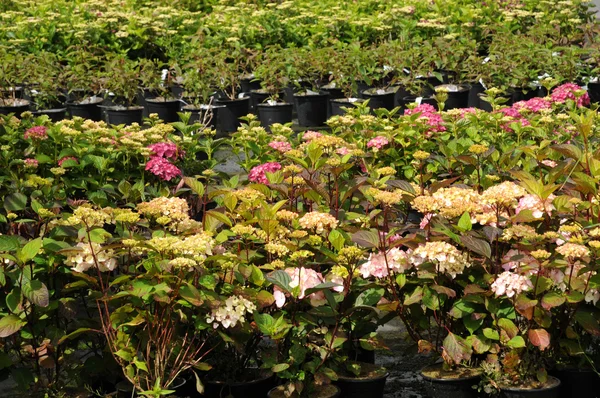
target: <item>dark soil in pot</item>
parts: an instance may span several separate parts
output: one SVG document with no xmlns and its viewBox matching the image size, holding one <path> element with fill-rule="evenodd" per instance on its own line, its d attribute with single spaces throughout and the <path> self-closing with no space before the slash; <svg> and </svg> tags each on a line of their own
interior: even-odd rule
<svg viewBox="0 0 600 398">
<path fill-rule="evenodd" d="M 302 127 L 316 127 L 323 126 L 327 119 L 328 98 L 328 94 L 323 92 L 317 93 L 309 91 L 304 93 L 298 93 L 294 94 L 294 99 L 296 104 L 296 108 L 298 116 L 298 124 Z"/>
<path fill-rule="evenodd" d="M 253 369 L 248 371 L 247 380 L 243 381 L 229 382 L 214 381 L 208 380 L 204 381 L 205 392 L 203 397 L 210 398 L 220 398 L 224 397 L 239 398 L 264 398 L 276 383 L 274 375 L 272 372 L 257 369 Z"/>
<path fill-rule="evenodd" d="M 72 117 L 76 116 L 91 120 L 98 121 L 102 120 L 102 109 L 98 106 L 104 102 L 103 98 L 98 97 L 90 97 L 78 102 L 67 102 L 67 109 L 70 116 Z"/>
<path fill-rule="evenodd" d="M 26 100 L 20 99 L 0 99 L 0 115 L 7 115 L 13 113 L 19 117 L 21 113 L 29 110 L 30 102 Z"/>
<path fill-rule="evenodd" d="M 237 129 L 241 124 L 240 118 L 247 115 L 249 112 L 250 97 L 246 96 L 245 97 L 233 99 L 218 99 L 215 101 L 216 105 L 222 105 L 225 107 L 219 110 L 219 117 L 217 121 L 217 128 L 218 132 L 217 136 L 227 136 L 229 133 L 237 131 Z"/>
<path fill-rule="evenodd" d="M 286 103 L 276 103 L 274 104 L 258 104 L 258 111 L 259 119 L 263 127 L 268 131 L 270 131 L 270 125 L 277 123 L 283 124 L 292 122 L 292 104 Z"/>
<path fill-rule="evenodd" d="M 421 374 L 424 380 L 425 388 L 430 398 L 477 398 L 477 391 L 471 387 L 479 383 L 481 372 L 477 369 L 460 368 L 455 371 L 444 371 L 441 364 L 435 364 L 422 369 Z"/>
<path fill-rule="evenodd" d="M 320 386 L 315 390 L 310 392 L 306 397 L 315 398 L 336 398 L 340 397 L 340 389 L 333 385 L 323 385 L 325 386 Z M 287 398 L 284 392 L 284 386 L 278 386 L 269 391 L 267 398 Z M 298 398 L 298 395 L 292 395 L 292 398 Z"/>
<path fill-rule="evenodd" d="M 201 106 L 186 105 L 180 110 L 183 112 L 191 112 L 190 123 L 206 123 L 207 128 L 214 128 L 217 126 L 217 122 L 219 114 L 219 110 L 225 108 L 224 106 L 220 105 L 199 105 Z"/>
<path fill-rule="evenodd" d="M 343 108 L 354 108 L 360 103 L 364 102 L 366 100 L 359 98 L 343 98 L 339 99 L 335 99 L 330 101 L 331 109 L 331 116 L 340 116 L 346 114 L 346 110 Z"/>
<path fill-rule="evenodd" d="M 600 376 L 592 370 L 584 369 L 560 369 L 552 372 L 552 375 L 558 378 L 562 382 L 559 388 L 560 392 L 560 397 L 595 398 L 600 398 Z"/>
<path fill-rule="evenodd" d="M 501 391 L 500 396 L 502 398 L 568 398 L 579 398 L 579 396 L 572 396 L 568 395 L 564 396 L 560 394 L 560 387 L 561 383 L 560 380 L 552 376 L 548 376 L 548 380 L 542 388 L 516 387 L 512 387 L 500 386 Z"/>
<path fill-rule="evenodd" d="M 342 375 L 338 375 L 338 379 L 335 383 L 341 390 L 341 396 L 345 398 L 382 398 L 384 393 L 385 384 L 389 374 L 384 368 L 370 364 L 362 363 L 361 366 L 361 374 L 358 376 Z"/>
<path fill-rule="evenodd" d="M 461 108 L 466 108 L 468 107 L 470 87 L 469 85 L 463 84 L 458 85 L 452 84 L 445 84 L 436 87 L 436 90 L 443 89 L 447 90 L 448 97 L 445 103 L 444 110 L 447 110 Z"/>
<path fill-rule="evenodd" d="M 109 124 L 116 125 L 124 124 L 125 125 L 130 125 L 134 123 L 142 124 L 143 114 L 144 107 L 138 106 L 128 107 L 120 106 L 115 106 L 111 107 L 107 107 L 106 111 L 108 122 Z"/>
<path fill-rule="evenodd" d="M 374 88 L 368 89 L 362 92 L 363 98 L 368 99 L 369 101 L 369 106 L 372 110 L 384 108 L 382 109 L 393 110 L 395 106 L 395 98 L 397 87 L 391 87 L 387 89 L 378 89 Z"/>
<path fill-rule="evenodd" d="M 174 122 L 179 120 L 178 113 L 180 109 L 180 100 L 176 99 L 167 99 L 160 97 L 155 98 L 145 98 L 145 107 L 147 111 L 148 115 L 155 113 L 159 115 L 157 116 L 166 123 Z"/>
<path fill-rule="evenodd" d="M 49 117 L 52 122 L 58 122 L 65 119 L 66 117 L 67 108 L 56 108 L 54 109 L 38 110 L 33 112 L 34 116 L 46 115 Z"/>
</svg>

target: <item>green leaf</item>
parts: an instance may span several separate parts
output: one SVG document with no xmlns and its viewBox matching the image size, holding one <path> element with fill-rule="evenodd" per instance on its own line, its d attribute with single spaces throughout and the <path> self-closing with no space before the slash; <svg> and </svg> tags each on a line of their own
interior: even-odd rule
<svg viewBox="0 0 600 398">
<path fill-rule="evenodd" d="M 463 362 L 471 359 L 472 349 L 468 345 L 466 341 L 461 337 L 450 332 L 446 337 L 443 342 L 443 349 L 452 360 L 457 365 Z"/>
<path fill-rule="evenodd" d="M 4 206 L 7 211 L 20 211 L 26 208 L 28 197 L 20 192 L 16 192 L 5 196 L 4 201 Z"/>
<path fill-rule="evenodd" d="M 461 236 L 460 239 L 462 244 L 470 250 L 474 251 L 474 252 L 484 256 L 491 259 L 491 248 L 488 242 L 484 241 L 485 240 L 475 238 L 470 236 Z"/>
<path fill-rule="evenodd" d="M 574 316 L 575 321 L 581 325 L 587 332 L 595 336 L 600 336 L 600 330 L 599 326 L 598 321 L 592 312 L 588 310 L 579 308 Z"/>
<path fill-rule="evenodd" d="M 564 295 L 554 291 L 553 291 L 544 295 L 542 299 L 541 304 L 544 309 L 549 310 L 552 308 L 557 307 L 561 305 L 566 301 L 566 297 Z"/>
<path fill-rule="evenodd" d="M 90 332 L 94 330 L 90 328 L 80 328 L 60 338 L 58 342 L 59 345 L 63 343 L 68 340 L 70 340 L 84 333 Z"/>
<path fill-rule="evenodd" d="M 495 330 L 490 328 L 484 328 L 483 331 L 483 335 L 487 338 L 491 340 L 499 340 L 500 338 L 498 331 Z"/>
<path fill-rule="evenodd" d="M 329 234 L 328 239 L 331 243 L 335 249 L 336 251 L 340 251 L 344 246 L 345 242 L 345 239 L 342 233 L 336 229 L 333 229 Z"/>
<path fill-rule="evenodd" d="M 459 219 L 457 227 L 461 232 L 466 232 L 471 230 L 472 228 L 471 217 L 469 213 L 470 212 L 464 212 L 460 219 Z"/>
<path fill-rule="evenodd" d="M 4 317 L 0 320 L 0 338 L 5 338 L 15 333 L 21 329 L 26 323 L 17 316 L 12 314 Z"/>
<path fill-rule="evenodd" d="M 0 252 L 11 252 L 16 251 L 19 247 L 19 239 L 17 236 L 11 235 L 0 235 Z"/>
<path fill-rule="evenodd" d="M 136 360 L 133 361 L 133 363 L 137 368 L 146 372 L 148 372 L 148 369 L 146 363 L 136 359 Z"/>
<path fill-rule="evenodd" d="M 203 395 L 205 389 L 203 383 L 202 383 L 200 378 L 196 372 L 194 371 L 192 371 L 195 377 L 196 384 L 196 391 L 201 395 Z"/>
<path fill-rule="evenodd" d="M 404 302 L 404 306 L 405 304 L 406 306 L 418 303 L 422 300 L 423 296 L 423 287 L 419 286 L 417 286 L 410 296 L 406 295 Z"/>
<path fill-rule="evenodd" d="M 352 235 L 352 241 L 358 245 L 365 248 L 376 248 L 380 245 L 379 237 L 379 233 L 374 230 L 366 231 L 362 230 L 357 232 Z"/>
<path fill-rule="evenodd" d="M 514 349 L 518 348 L 522 348 L 526 346 L 525 340 L 520 336 L 516 336 L 506 343 L 507 346 Z"/>
<path fill-rule="evenodd" d="M 272 367 L 271 370 L 272 372 L 277 373 L 286 370 L 290 367 L 290 365 L 286 363 L 281 363 Z"/>
<path fill-rule="evenodd" d="M 277 286 L 282 289 L 286 292 L 291 292 L 291 287 L 288 285 L 291 281 L 291 277 L 284 271 L 280 270 L 276 270 L 267 276 L 267 280 L 271 283 Z"/>
<path fill-rule="evenodd" d="M 37 238 L 30 241 L 19 251 L 18 256 L 17 256 L 21 262 L 21 263 L 25 263 L 34 258 L 39 252 L 42 247 L 43 243 L 42 238 Z"/>
<path fill-rule="evenodd" d="M 43 307 L 47 307 L 49 304 L 49 292 L 45 284 L 37 280 L 33 280 L 23 285 L 22 290 L 24 296 L 30 301 L 36 305 Z"/>
<path fill-rule="evenodd" d="M 203 301 L 199 292 L 194 286 L 189 283 L 184 284 L 186 285 L 181 286 L 179 292 L 181 297 L 187 301 L 194 306 L 198 306 L 202 305 Z"/>
<path fill-rule="evenodd" d="M 224 224 L 228 225 L 230 228 L 232 225 L 232 223 L 230 219 L 225 214 L 212 210 L 210 210 L 206 212 L 206 216 L 213 218 Z"/>
<path fill-rule="evenodd" d="M 357 306 L 372 306 L 376 305 L 384 294 L 386 289 L 380 288 L 372 288 L 366 290 L 359 295 L 356 299 L 355 304 Z"/>
<path fill-rule="evenodd" d="M 518 333 L 518 329 L 516 325 L 510 320 L 506 318 L 500 318 L 497 323 L 498 323 L 498 327 L 505 331 L 509 339 L 511 339 L 515 337 Z"/>
</svg>

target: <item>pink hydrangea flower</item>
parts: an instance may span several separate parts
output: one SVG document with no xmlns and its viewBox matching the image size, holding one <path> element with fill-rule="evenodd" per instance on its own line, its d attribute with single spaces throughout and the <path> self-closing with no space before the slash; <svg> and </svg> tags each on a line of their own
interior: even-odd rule
<svg viewBox="0 0 600 398">
<path fill-rule="evenodd" d="M 406 109 L 403 115 L 408 115 L 419 114 L 419 119 L 425 119 L 426 123 L 429 127 L 428 132 L 442 132 L 446 130 L 445 126 L 443 126 L 443 118 L 436 110 L 432 105 L 428 104 L 422 104 L 412 109 Z"/>
<path fill-rule="evenodd" d="M 522 109 L 526 109 L 530 111 L 535 113 L 539 112 L 544 109 L 551 109 L 551 102 L 543 98 L 535 97 L 531 99 L 526 101 L 520 101 L 512 105 L 513 108 L 518 110 Z"/>
<path fill-rule="evenodd" d="M 250 181 L 264 184 L 268 184 L 269 182 L 266 176 L 266 172 L 272 173 L 276 172 L 282 168 L 281 164 L 277 162 L 269 162 L 253 167 L 248 174 L 248 178 Z"/>
<path fill-rule="evenodd" d="M 519 294 L 524 291 L 528 291 L 534 288 L 531 281 L 528 277 L 508 271 L 506 271 L 499 275 L 492 285 L 491 288 L 497 297 L 505 295 L 509 298 Z"/>
<path fill-rule="evenodd" d="M 145 170 L 148 171 L 157 176 L 162 180 L 169 181 L 173 178 L 181 175 L 182 174 L 181 170 L 164 158 L 156 156 L 152 156 L 146 165 Z"/>
<path fill-rule="evenodd" d="M 299 287 L 299 292 L 298 299 L 302 299 L 306 297 L 305 291 L 326 282 L 322 275 L 322 274 L 314 270 L 307 268 L 301 267 L 299 268 L 287 268 L 283 270 L 291 277 L 289 285 L 292 289 Z M 308 296 L 312 305 L 316 307 L 326 303 L 325 293 L 322 291 L 312 293 Z M 286 293 L 277 286 L 274 286 L 274 296 L 277 307 L 280 308 L 286 303 Z M 334 288 L 338 291 L 343 291 L 343 286 Z"/>
<path fill-rule="evenodd" d="M 383 278 L 389 275 L 388 269 L 397 273 L 402 273 L 412 267 L 408 253 L 397 248 L 392 248 L 386 254 L 382 251 L 375 253 L 371 253 L 367 262 L 361 265 L 359 271 L 364 279 L 373 276 L 376 278 Z"/>
<path fill-rule="evenodd" d="M 38 159 L 29 158 L 24 160 L 24 164 L 26 168 L 37 168 L 39 164 L 40 163 L 36 160 Z"/>
<path fill-rule="evenodd" d="M 147 146 L 156 156 L 169 159 L 176 159 L 179 157 L 184 155 L 184 152 L 178 149 L 177 145 L 171 142 L 161 142 L 157 143 Z"/>
<path fill-rule="evenodd" d="M 336 153 L 341 156 L 344 156 L 350 153 L 350 150 L 346 147 L 341 147 L 336 150 Z"/>
<path fill-rule="evenodd" d="M 549 214 L 556 208 L 551 204 L 555 197 L 552 193 L 543 203 L 536 195 L 529 194 L 524 196 L 520 199 L 515 211 L 517 215 L 524 210 L 530 210 L 534 218 L 541 218 L 545 212 Z"/>
<path fill-rule="evenodd" d="M 58 161 L 58 164 L 61 168 L 63 164 L 63 163 L 69 160 L 74 160 L 72 161 L 78 162 L 78 159 L 75 157 L 71 156 L 67 156 L 62 158 Z"/>
<path fill-rule="evenodd" d="M 284 153 L 292 149 L 291 144 L 287 142 L 283 141 L 273 141 L 268 144 L 268 146 L 282 153 Z"/>
<path fill-rule="evenodd" d="M 380 149 L 382 148 L 389 143 L 388 139 L 382 136 L 378 136 L 368 141 L 367 146 L 369 148 L 373 148 Z"/>
<path fill-rule="evenodd" d="M 521 271 L 525 271 L 530 274 L 535 274 L 539 266 L 537 260 L 531 256 L 525 253 L 515 249 L 511 249 L 503 256 L 502 261 L 502 268 L 506 271 L 514 270 Z"/>
<path fill-rule="evenodd" d="M 318 138 L 322 136 L 322 134 L 318 132 L 309 130 L 303 133 L 302 140 L 305 141 L 310 141 L 316 138 Z"/>
<path fill-rule="evenodd" d="M 44 126 L 34 126 L 25 131 L 24 136 L 25 139 L 39 140 L 43 140 L 47 139 L 48 135 L 47 134 L 47 128 Z"/>
<path fill-rule="evenodd" d="M 568 99 L 575 101 L 578 107 L 586 106 L 590 104 L 590 100 L 589 96 L 587 92 L 577 98 L 575 94 L 576 90 L 577 91 L 583 90 L 583 88 L 573 83 L 566 83 L 562 85 L 557 87 L 552 91 L 551 98 L 554 103 L 564 103 Z"/>
</svg>

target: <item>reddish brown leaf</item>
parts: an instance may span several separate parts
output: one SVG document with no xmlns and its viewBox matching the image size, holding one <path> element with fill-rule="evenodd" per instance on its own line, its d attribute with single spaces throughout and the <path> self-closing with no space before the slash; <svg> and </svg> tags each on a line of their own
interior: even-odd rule
<svg viewBox="0 0 600 398">
<path fill-rule="evenodd" d="M 528 332 L 528 337 L 530 341 L 533 345 L 538 347 L 542 351 L 549 347 L 550 343 L 550 336 L 548 332 L 544 329 L 530 329 Z"/>
</svg>

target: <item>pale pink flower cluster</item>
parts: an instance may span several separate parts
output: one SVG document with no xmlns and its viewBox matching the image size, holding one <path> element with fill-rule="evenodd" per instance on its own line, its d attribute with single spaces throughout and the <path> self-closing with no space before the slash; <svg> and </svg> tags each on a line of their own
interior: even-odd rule
<svg viewBox="0 0 600 398">
<path fill-rule="evenodd" d="M 173 178 L 181 175 L 182 174 L 181 170 L 164 158 L 156 156 L 152 156 L 146 165 L 145 170 L 148 171 L 157 176 L 162 180 L 169 181 Z"/>
<path fill-rule="evenodd" d="M 305 229 L 314 229 L 317 234 L 323 233 L 326 229 L 331 230 L 335 229 L 338 225 L 338 221 L 331 215 L 327 213 L 317 212 L 309 212 L 304 215 L 298 220 L 301 227 Z"/>
<path fill-rule="evenodd" d="M 29 158 L 24 160 L 24 164 L 26 168 L 32 168 L 30 169 L 37 168 L 39 164 L 39 163 L 37 159 Z"/>
<path fill-rule="evenodd" d="M 427 123 L 429 127 L 429 132 L 442 132 L 446 130 L 446 128 L 443 124 L 443 118 L 436 110 L 432 105 L 428 104 L 422 104 L 412 109 L 406 109 L 403 115 L 419 114 L 419 119 L 426 119 Z"/>
<path fill-rule="evenodd" d="M 180 151 L 176 144 L 171 142 L 159 142 L 161 143 L 156 143 L 148 146 L 147 148 L 151 150 L 155 156 L 168 159 L 176 159 L 185 155 L 184 151 Z"/>
<path fill-rule="evenodd" d="M 24 136 L 25 139 L 39 140 L 43 140 L 47 139 L 48 135 L 47 134 L 47 128 L 44 126 L 34 126 L 25 131 Z"/>
<path fill-rule="evenodd" d="M 552 91 L 551 98 L 554 103 L 564 103 L 568 99 L 575 101 L 578 107 L 586 106 L 590 104 L 590 99 L 588 93 L 586 92 L 578 98 L 575 94 L 575 92 L 584 90 L 583 88 L 573 83 L 566 83 L 562 85 L 557 87 Z"/>
<path fill-rule="evenodd" d="M 533 289 L 533 285 L 531 281 L 528 277 L 514 273 L 509 271 L 505 271 L 498 276 L 491 286 L 491 288 L 497 297 L 505 295 L 510 298 L 523 292 Z"/>
<path fill-rule="evenodd" d="M 548 159 L 540 161 L 542 164 L 548 167 L 553 168 L 557 166 L 557 162 L 554 161 L 549 159 Z"/>
<path fill-rule="evenodd" d="M 565 257 L 572 258 L 581 258 L 586 257 L 590 255 L 590 250 L 586 246 L 574 243 L 566 243 L 556 248 L 556 252 L 557 252 Z"/>
<path fill-rule="evenodd" d="M 367 262 L 361 265 L 359 271 L 364 279 L 373 276 L 376 278 L 383 278 L 389 275 L 388 269 L 396 273 L 403 273 L 412 267 L 408 253 L 397 248 L 392 248 L 386 254 L 382 251 L 375 253 L 371 253 Z"/>
<path fill-rule="evenodd" d="M 225 328 L 234 327 L 239 323 L 245 323 L 245 317 L 246 313 L 252 314 L 256 309 L 256 305 L 248 300 L 241 296 L 231 296 L 225 301 L 224 305 L 212 310 L 211 314 L 207 317 L 206 322 L 213 324 L 213 328 L 218 328 L 220 324 Z"/>
<path fill-rule="evenodd" d="M 253 182 L 264 184 L 268 184 L 269 182 L 267 177 L 265 173 L 269 172 L 270 173 L 274 173 L 282 168 L 281 164 L 277 162 L 269 162 L 254 167 L 250 171 L 248 175 L 248 179 Z"/>
<path fill-rule="evenodd" d="M 292 147 L 290 143 L 285 141 L 272 141 L 267 145 L 270 147 L 282 153 L 284 153 L 292 149 Z"/>
<path fill-rule="evenodd" d="M 368 141 L 367 146 L 369 148 L 373 148 L 380 149 L 384 147 L 385 145 L 389 144 L 389 142 L 387 138 L 382 136 L 378 136 Z"/>
<path fill-rule="evenodd" d="M 302 140 L 305 141 L 310 141 L 316 138 L 322 137 L 322 134 L 318 132 L 309 130 L 303 133 Z"/>
<path fill-rule="evenodd" d="M 76 272 L 84 272 L 95 265 L 94 256 L 97 261 L 99 271 L 104 272 L 108 272 L 114 270 L 117 265 L 117 261 L 113 256 L 113 250 L 104 250 L 100 244 L 94 242 L 86 243 L 80 242 L 75 246 L 77 249 L 76 253 L 68 255 L 66 261 L 67 264 L 73 267 L 72 269 Z"/>
<path fill-rule="evenodd" d="M 72 161 L 78 162 L 78 159 L 76 157 L 72 156 L 68 156 L 61 158 L 58 162 L 58 164 L 61 168 L 63 164 L 63 163 L 69 160 L 74 160 Z"/>
<path fill-rule="evenodd" d="M 544 109 L 551 109 L 551 103 L 547 99 L 538 97 L 534 97 L 529 100 L 516 102 L 512 107 L 517 110 L 526 109 L 530 111 L 535 113 L 539 112 Z"/>
<path fill-rule="evenodd" d="M 424 263 L 433 263 L 436 265 L 439 272 L 448 274 L 453 278 L 462 273 L 466 267 L 471 266 L 467 260 L 467 256 L 452 245 L 446 242 L 438 241 L 428 242 L 423 245 L 418 246 L 411 254 L 411 261 L 416 267 Z"/>
<path fill-rule="evenodd" d="M 336 150 L 336 153 L 339 155 L 344 156 L 352 152 L 350 150 L 346 147 L 341 147 Z"/>
<path fill-rule="evenodd" d="M 524 210 L 531 210 L 534 218 L 541 218 L 544 213 L 550 214 L 555 208 L 552 203 L 555 197 L 552 193 L 547 199 L 542 202 L 538 196 L 529 194 L 524 196 L 520 199 L 515 211 L 517 215 Z"/>
<path fill-rule="evenodd" d="M 531 124 L 527 118 L 523 117 L 517 108 L 511 107 L 507 107 L 499 110 L 503 114 L 512 118 L 515 119 L 514 122 L 519 122 L 523 126 L 528 126 Z M 512 132 L 514 130 L 509 126 L 511 122 L 507 122 L 501 126 L 504 130 L 508 132 Z"/>
<path fill-rule="evenodd" d="M 293 289 L 299 288 L 298 300 L 306 297 L 305 291 L 326 282 L 322 275 L 322 274 L 309 268 L 299 267 L 301 268 L 287 268 L 283 270 L 292 278 L 288 285 Z M 316 307 L 326 303 L 325 293 L 322 291 L 312 293 L 308 296 L 312 305 Z M 274 286 L 274 295 L 276 306 L 280 308 L 286 303 L 286 293 L 281 290 L 278 286 Z M 343 291 L 343 286 L 334 287 L 334 290 L 339 292 Z"/>
</svg>

